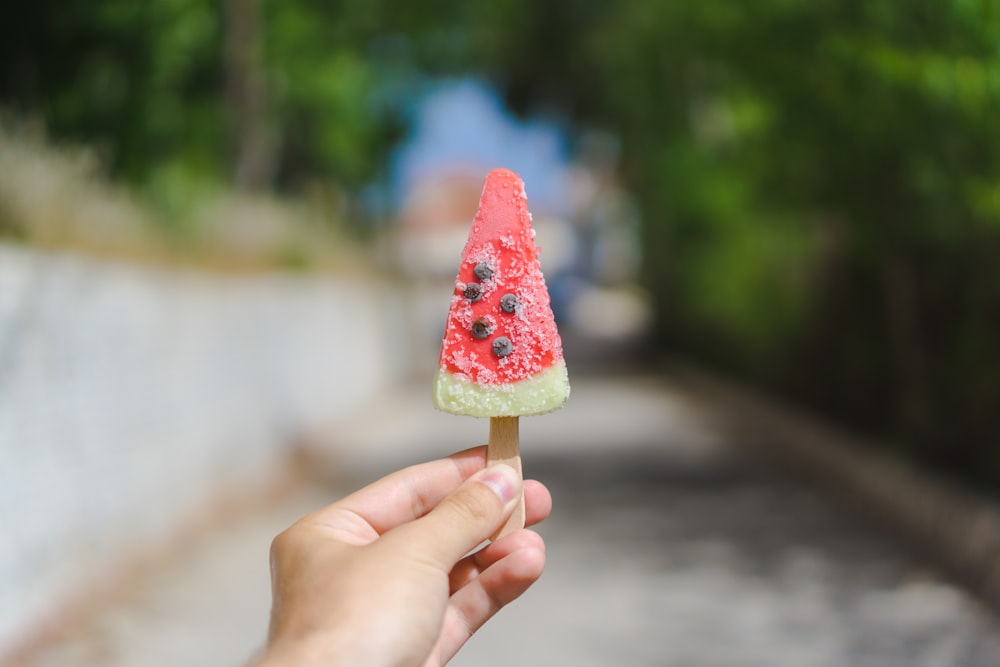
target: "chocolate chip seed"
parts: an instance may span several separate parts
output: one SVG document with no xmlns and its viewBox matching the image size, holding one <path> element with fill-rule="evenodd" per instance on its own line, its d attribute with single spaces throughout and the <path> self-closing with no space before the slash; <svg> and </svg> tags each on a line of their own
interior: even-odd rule
<svg viewBox="0 0 1000 667">
<path fill-rule="evenodd" d="M 493 340 L 492 348 L 495 355 L 499 357 L 505 357 L 512 353 L 512 344 L 509 338 L 501 336 Z"/>
<path fill-rule="evenodd" d="M 485 339 L 493 332 L 494 328 L 486 318 L 478 318 L 471 325 L 470 330 L 473 336 L 478 339 Z"/>
<path fill-rule="evenodd" d="M 482 288 L 479 283 L 471 282 L 467 284 L 464 290 L 463 295 L 472 302 L 478 302 L 482 297 Z"/>
<path fill-rule="evenodd" d="M 491 265 L 485 262 L 479 262 L 474 268 L 474 275 L 480 280 L 489 280 L 493 275 L 494 271 Z"/>
<path fill-rule="evenodd" d="M 503 312 L 508 313 L 514 313 L 519 305 L 519 299 L 513 294 L 508 293 L 502 296 L 500 302 L 500 307 Z"/>
</svg>

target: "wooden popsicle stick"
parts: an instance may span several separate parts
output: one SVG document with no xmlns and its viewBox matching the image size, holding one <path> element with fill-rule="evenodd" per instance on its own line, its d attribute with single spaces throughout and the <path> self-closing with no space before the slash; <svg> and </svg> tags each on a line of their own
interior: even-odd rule
<svg viewBox="0 0 1000 667">
<path fill-rule="evenodd" d="M 520 477 L 523 474 L 519 449 L 518 416 L 511 417 L 491 417 L 486 466 L 498 463 L 504 463 L 515 469 Z M 525 523 L 525 517 L 524 498 L 522 493 L 518 503 L 508 520 L 491 539 L 496 540 L 516 530 L 523 528 Z"/>
</svg>

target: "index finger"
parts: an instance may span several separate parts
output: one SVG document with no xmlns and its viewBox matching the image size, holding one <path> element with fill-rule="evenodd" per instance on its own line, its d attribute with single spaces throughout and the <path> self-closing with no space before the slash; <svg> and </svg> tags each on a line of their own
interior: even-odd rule
<svg viewBox="0 0 1000 667">
<path fill-rule="evenodd" d="M 380 535 L 397 526 L 414 520 L 426 514 L 469 477 L 485 466 L 486 446 L 480 446 L 457 453 L 445 458 L 411 466 L 382 478 L 325 508 L 314 513 L 310 519 L 319 523 L 333 523 L 339 512 L 348 511 L 362 518 Z"/>
</svg>

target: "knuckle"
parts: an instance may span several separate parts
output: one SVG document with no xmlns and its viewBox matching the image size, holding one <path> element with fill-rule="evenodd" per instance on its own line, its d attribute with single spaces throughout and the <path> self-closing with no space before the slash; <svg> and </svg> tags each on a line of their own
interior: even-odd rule
<svg viewBox="0 0 1000 667">
<path fill-rule="evenodd" d="M 273 538 L 270 547 L 270 561 L 273 565 L 280 561 L 288 549 L 288 542 L 287 531 L 284 531 Z"/>
<path fill-rule="evenodd" d="M 288 528 L 277 535 L 273 539 L 270 546 L 270 557 L 272 563 L 289 557 L 297 552 L 301 541 L 296 524 Z"/>
</svg>

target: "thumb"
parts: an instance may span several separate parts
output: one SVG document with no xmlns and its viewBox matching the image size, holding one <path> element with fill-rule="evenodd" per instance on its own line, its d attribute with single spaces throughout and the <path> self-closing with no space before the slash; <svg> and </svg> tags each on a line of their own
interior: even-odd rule
<svg viewBox="0 0 1000 667">
<path fill-rule="evenodd" d="M 394 540 L 400 540 L 405 551 L 427 558 L 444 572 L 448 572 L 471 550 L 495 533 L 512 511 L 522 492 L 522 481 L 519 474 L 507 464 L 496 464 L 474 474 L 426 515 L 410 523 L 398 527 L 390 532 Z"/>
</svg>

